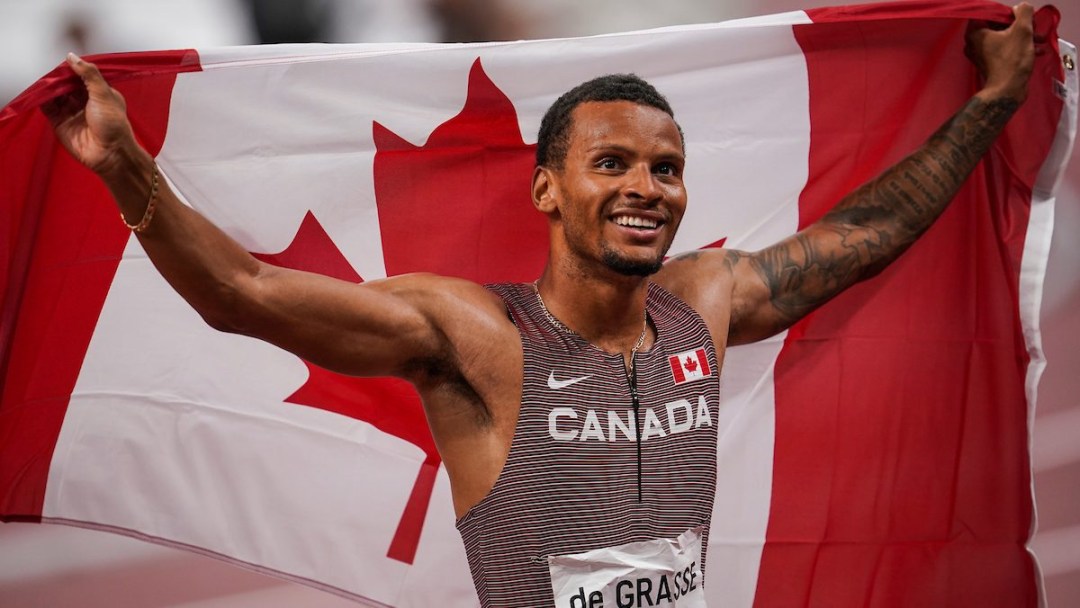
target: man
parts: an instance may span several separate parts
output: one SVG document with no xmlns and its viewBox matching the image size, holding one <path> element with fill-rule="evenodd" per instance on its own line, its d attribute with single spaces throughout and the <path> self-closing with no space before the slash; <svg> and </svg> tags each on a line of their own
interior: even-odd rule
<svg viewBox="0 0 1080 608">
<path fill-rule="evenodd" d="M 969 46 L 985 77 L 985 87 L 919 150 L 838 203 L 824 218 L 799 233 L 757 253 L 713 249 L 662 262 L 685 209 L 683 137 L 666 101 L 647 84 L 633 77 L 604 77 L 577 87 L 558 100 L 542 122 L 531 197 L 549 222 L 550 258 L 536 284 L 481 287 L 463 280 L 427 275 L 408 275 L 356 285 L 261 263 L 198 214 L 182 204 L 160 179 L 152 158 L 135 143 L 119 96 L 91 65 L 71 57 L 71 66 L 86 84 L 89 98 L 84 108 L 55 104 L 48 111 L 63 145 L 105 181 L 150 258 L 173 287 L 215 328 L 261 338 L 331 370 L 352 375 L 393 375 L 413 382 L 423 399 L 429 425 L 450 477 L 454 504 L 478 592 L 484 606 L 599 605 L 630 593 L 638 604 L 652 605 L 678 598 L 700 600 L 705 542 L 714 489 L 718 378 L 727 345 L 757 341 L 782 330 L 856 281 L 873 274 L 901 254 L 939 215 L 1024 98 L 1034 55 L 1031 6 L 1020 5 L 1007 31 L 973 30 Z M 649 556 L 632 578 L 617 572 L 635 557 Z"/>
</svg>

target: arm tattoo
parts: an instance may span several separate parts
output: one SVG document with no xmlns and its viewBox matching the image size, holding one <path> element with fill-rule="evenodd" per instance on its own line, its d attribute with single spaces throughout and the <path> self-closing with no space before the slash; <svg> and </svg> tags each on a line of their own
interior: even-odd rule
<svg viewBox="0 0 1080 608">
<path fill-rule="evenodd" d="M 986 102 L 974 97 L 918 150 L 843 199 L 808 231 L 750 256 L 748 261 L 769 289 L 776 332 L 786 328 L 852 284 L 877 273 L 909 247 L 943 211 L 1017 109 L 1019 104 L 1010 98 Z"/>
</svg>

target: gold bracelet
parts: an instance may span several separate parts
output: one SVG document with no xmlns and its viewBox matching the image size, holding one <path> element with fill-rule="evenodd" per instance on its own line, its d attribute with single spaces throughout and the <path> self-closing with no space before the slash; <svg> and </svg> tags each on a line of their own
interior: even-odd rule
<svg viewBox="0 0 1080 608">
<path fill-rule="evenodd" d="M 159 178 L 159 171 L 155 162 L 153 168 L 151 185 L 151 189 L 147 205 L 142 218 L 138 224 L 133 225 L 127 223 L 126 218 L 121 211 L 120 216 L 126 227 L 136 233 L 142 233 L 149 225 L 152 220 L 158 196 Z"/>
</svg>

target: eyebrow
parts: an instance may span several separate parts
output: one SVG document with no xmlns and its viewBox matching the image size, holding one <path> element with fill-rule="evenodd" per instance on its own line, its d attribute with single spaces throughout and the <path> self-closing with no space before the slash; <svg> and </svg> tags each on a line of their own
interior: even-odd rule
<svg viewBox="0 0 1080 608">
<path fill-rule="evenodd" d="M 619 144 L 609 143 L 600 143 L 587 148 L 586 152 L 591 153 L 607 151 L 613 151 L 628 155 L 632 155 L 636 153 L 633 149 Z M 685 160 L 685 155 L 682 150 L 675 148 L 673 152 L 667 152 L 660 154 L 661 159 Z"/>
</svg>

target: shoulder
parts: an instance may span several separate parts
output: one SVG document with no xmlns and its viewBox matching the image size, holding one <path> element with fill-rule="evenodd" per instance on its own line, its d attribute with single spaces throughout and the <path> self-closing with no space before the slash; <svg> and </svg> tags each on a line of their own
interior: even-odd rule
<svg viewBox="0 0 1080 608">
<path fill-rule="evenodd" d="M 654 277 L 654 282 L 684 302 L 699 314 L 707 325 L 718 347 L 723 345 L 728 334 L 734 290 L 742 259 L 742 252 L 725 249 L 708 249 L 689 252 L 669 259 Z"/>
<path fill-rule="evenodd" d="M 681 299 L 700 312 L 705 308 L 713 307 L 729 300 L 739 260 L 739 252 L 725 249 L 696 250 L 668 259 L 662 268 L 653 278 L 654 282 Z"/>
</svg>

